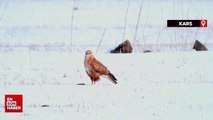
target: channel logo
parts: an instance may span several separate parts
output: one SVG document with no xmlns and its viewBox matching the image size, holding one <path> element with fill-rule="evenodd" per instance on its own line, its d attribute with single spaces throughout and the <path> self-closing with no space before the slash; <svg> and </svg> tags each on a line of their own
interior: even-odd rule
<svg viewBox="0 0 213 120">
<path fill-rule="evenodd" d="M 206 28 L 208 23 L 208 21 L 206 20 L 167 20 L 167 27 L 199 27 Z"/>
<path fill-rule="evenodd" d="M 5 112 L 23 112 L 23 95 L 18 94 L 14 95 L 10 94 L 11 95 L 5 95 Z"/>
</svg>

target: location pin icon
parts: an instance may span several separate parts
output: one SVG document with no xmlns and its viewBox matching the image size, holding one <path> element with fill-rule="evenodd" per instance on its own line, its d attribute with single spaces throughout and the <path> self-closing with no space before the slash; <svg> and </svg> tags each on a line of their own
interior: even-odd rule
<svg viewBox="0 0 213 120">
<path fill-rule="evenodd" d="M 204 27 L 206 23 L 206 21 L 204 20 L 202 20 L 201 23 L 202 26 Z"/>
</svg>

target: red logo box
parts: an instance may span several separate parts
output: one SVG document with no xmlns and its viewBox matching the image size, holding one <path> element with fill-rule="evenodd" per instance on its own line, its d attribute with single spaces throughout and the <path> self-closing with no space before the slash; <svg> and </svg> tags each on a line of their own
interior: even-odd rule
<svg viewBox="0 0 213 120">
<path fill-rule="evenodd" d="M 10 94 L 11 95 L 5 95 L 5 112 L 23 112 L 23 95 L 19 95 L 19 94 L 14 95 Z"/>
<path fill-rule="evenodd" d="M 207 20 L 200 20 L 200 27 L 207 27 Z"/>
</svg>

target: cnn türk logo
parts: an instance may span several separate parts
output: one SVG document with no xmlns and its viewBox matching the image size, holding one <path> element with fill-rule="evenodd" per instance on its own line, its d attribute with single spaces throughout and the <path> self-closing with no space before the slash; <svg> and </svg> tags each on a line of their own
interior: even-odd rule
<svg viewBox="0 0 213 120">
<path fill-rule="evenodd" d="M 5 95 L 5 112 L 23 112 L 23 95 L 19 95 L 18 94 L 14 95 Z"/>
</svg>

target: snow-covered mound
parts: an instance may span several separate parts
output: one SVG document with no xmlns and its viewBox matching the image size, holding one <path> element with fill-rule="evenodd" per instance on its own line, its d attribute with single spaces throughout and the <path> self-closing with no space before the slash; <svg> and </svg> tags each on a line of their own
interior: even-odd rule
<svg viewBox="0 0 213 120">
<path fill-rule="evenodd" d="M 103 78 L 95 85 L 91 85 L 91 81 L 85 72 L 83 65 L 84 53 L 80 54 L 60 53 L 49 52 L 41 53 L 37 52 L 25 53 L 12 53 L 1 53 L 0 64 L 0 119 L 3 120 L 9 119 L 24 120 L 85 120 L 122 120 L 126 119 L 133 120 L 137 119 L 152 120 L 209 120 L 213 118 L 213 93 L 213 52 L 182 52 L 160 53 L 134 54 L 102 54 L 94 53 L 95 57 L 103 63 L 115 76 L 118 80 L 118 84 L 114 85 L 108 80 Z M 9 93 L 16 94 L 23 94 L 24 98 L 24 113 L 4 113 L 4 95 Z M 79 83 L 85 83 L 85 85 L 76 85 Z"/>
</svg>

